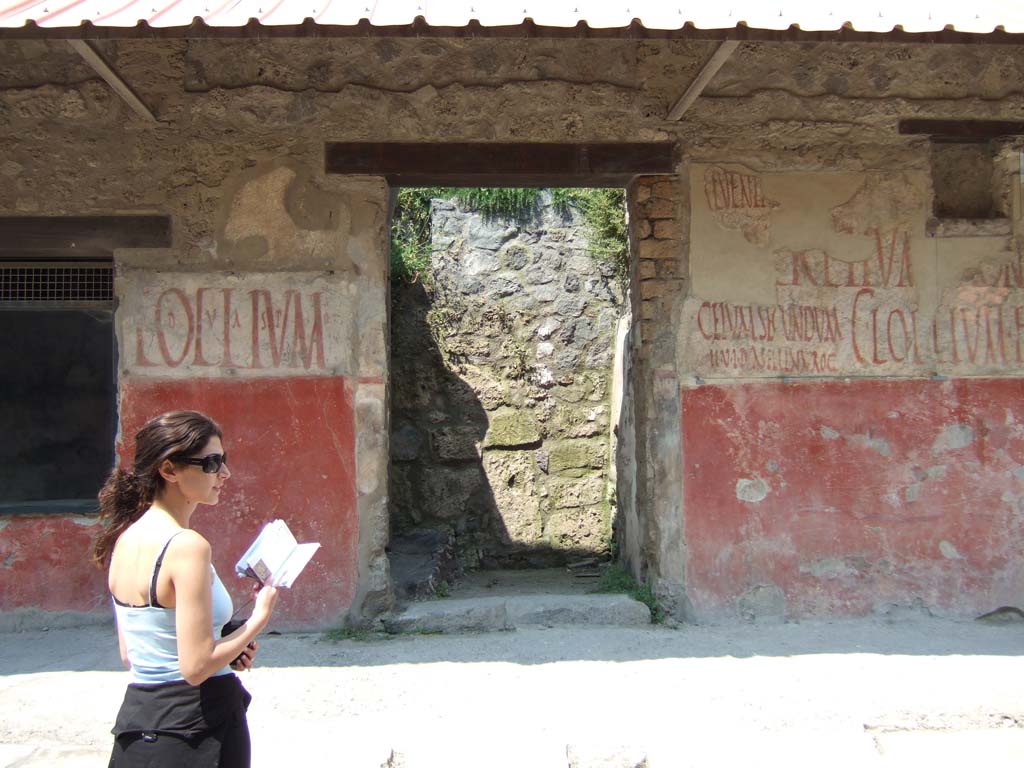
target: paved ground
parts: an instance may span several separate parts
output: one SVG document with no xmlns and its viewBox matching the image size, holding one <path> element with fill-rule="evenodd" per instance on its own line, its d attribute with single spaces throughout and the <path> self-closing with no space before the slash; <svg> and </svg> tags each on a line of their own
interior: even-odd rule
<svg viewBox="0 0 1024 768">
<path fill-rule="evenodd" d="M 859 766 L 1024 765 L 1024 624 L 1001 626 L 910 617 L 900 621 L 868 620 L 690 627 L 538 628 L 464 636 L 421 635 L 333 641 L 316 634 L 267 636 L 257 669 L 243 676 L 255 699 L 250 711 L 256 766 L 529 767 L 800 765 Z M 113 628 L 96 627 L 0 634 L 0 766 L 105 766 L 111 724 L 127 678 L 119 669 Z"/>
</svg>

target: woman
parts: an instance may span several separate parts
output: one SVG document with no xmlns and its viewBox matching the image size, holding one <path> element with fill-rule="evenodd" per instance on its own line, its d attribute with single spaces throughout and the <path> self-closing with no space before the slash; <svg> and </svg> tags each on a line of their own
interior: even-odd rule
<svg viewBox="0 0 1024 768">
<path fill-rule="evenodd" d="M 266 626 L 277 598 L 277 590 L 269 585 L 259 590 L 250 619 L 221 639 L 219 630 L 232 616 L 232 601 L 212 565 L 210 543 L 188 526 L 198 504 L 214 505 L 230 474 L 220 428 L 205 415 L 191 411 L 174 411 L 150 420 L 136 435 L 133 469 L 115 469 L 99 494 L 100 518 L 105 525 L 94 544 L 93 557 L 99 568 L 108 568 L 108 584 L 114 603 L 121 657 L 133 676 L 113 730 L 115 741 L 110 766 L 250 766 L 250 743 L 245 711 L 250 698 L 232 671 L 251 668 L 258 646 L 254 639 Z"/>
</svg>

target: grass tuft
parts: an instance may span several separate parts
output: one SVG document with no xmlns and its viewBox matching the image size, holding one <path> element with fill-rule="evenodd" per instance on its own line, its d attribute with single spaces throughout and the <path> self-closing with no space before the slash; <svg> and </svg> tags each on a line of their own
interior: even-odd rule
<svg viewBox="0 0 1024 768">
<path fill-rule="evenodd" d="M 649 585 L 638 583 L 631 573 L 620 565 L 614 564 L 603 574 L 598 584 L 597 591 L 607 593 L 624 593 L 646 605 L 650 609 L 652 623 L 658 624 L 663 622 L 665 618 L 664 612 L 659 605 Z"/>
</svg>

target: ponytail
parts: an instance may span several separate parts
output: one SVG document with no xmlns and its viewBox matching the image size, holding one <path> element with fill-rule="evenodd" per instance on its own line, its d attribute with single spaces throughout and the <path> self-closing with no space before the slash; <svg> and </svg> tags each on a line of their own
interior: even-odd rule
<svg viewBox="0 0 1024 768">
<path fill-rule="evenodd" d="M 98 494 L 100 509 L 99 520 L 103 527 L 93 543 L 92 559 L 98 568 L 104 569 L 108 566 L 114 545 L 121 534 L 132 524 L 138 520 L 152 501 L 152 493 L 134 472 L 120 468 L 115 468 Z"/>
</svg>

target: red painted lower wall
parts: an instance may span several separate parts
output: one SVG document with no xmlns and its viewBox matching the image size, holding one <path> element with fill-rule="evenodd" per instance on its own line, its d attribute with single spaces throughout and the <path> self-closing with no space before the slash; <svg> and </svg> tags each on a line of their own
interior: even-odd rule
<svg viewBox="0 0 1024 768">
<path fill-rule="evenodd" d="M 918 604 L 940 613 L 969 616 L 1024 602 L 1024 379 L 974 379 L 939 382 L 926 380 L 708 386 L 682 391 L 682 416 L 687 592 L 699 616 L 735 614 L 743 596 L 752 590 L 783 595 L 787 615 L 852 615 Z"/>
<path fill-rule="evenodd" d="M 250 380 L 210 379 L 174 380 L 130 379 L 122 385 L 120 412 L 123 445 L 117 446 L 122 457 L 136 430 L 150 417 L 175 408 L 199 409 L 213 417 L 223 427 L 232 475 L 217 507 L 198 507 L 192 524 L 212 542 L 215 567 L 239 606 L 250 598 L 250 581 L 234 576 L 233 566 L 265 522 L 279 517 L 286 520 L 299 541 L 319 541 L 323 545 L 295 585 L 280 598 L 274 620 L 280 627 L 333 626 L 351 605 L 356 586 L 358 525 L 356 499 L 355 430 L 352 386 L 344 379 L 309 377 Z M 43 515 L 0 520 L 0 611 L 35 609 L 46 611 L 110 611 L 105 576 L 90 564 L 89 548 L 96 529 L 88 516 Z"/>
<path fill-rule="evenodd" d="M 235 576 L 232 568 L 264 524 L 278 517 L 286 521 L 299 542 L 318 541 L 323 544 L 293 588 L 283 593 L 274 616 L 282 626 L 336 626 L 342 613 L 350 607 L 356 587 L 358 531 L 353 391 L 344 378 L 307 377 L 303 378 L 157 380 L 136 378 L 123 383 L 121 394 L 121 452 L 130 445 L 135 431 L 150 417 L 171 409 L 187 408 L 202 411 L 216 420 L 222 427 L 232 475 L 217 505 L 197 508 L 192 525 L 212 542 L 215 566 L 238 606 L 249 598 L 251 581 Z"/>
<path fill-rule="evenodd" d="M 0 612 L 21 609 L 85 612 L 108 609 L 109 603 L 104 594 L 106 579 L 90 562 L 91 541 L 96 529 L 90 517 L 55 515 L 13 516 L 0 522 Z"/>
</svg>

